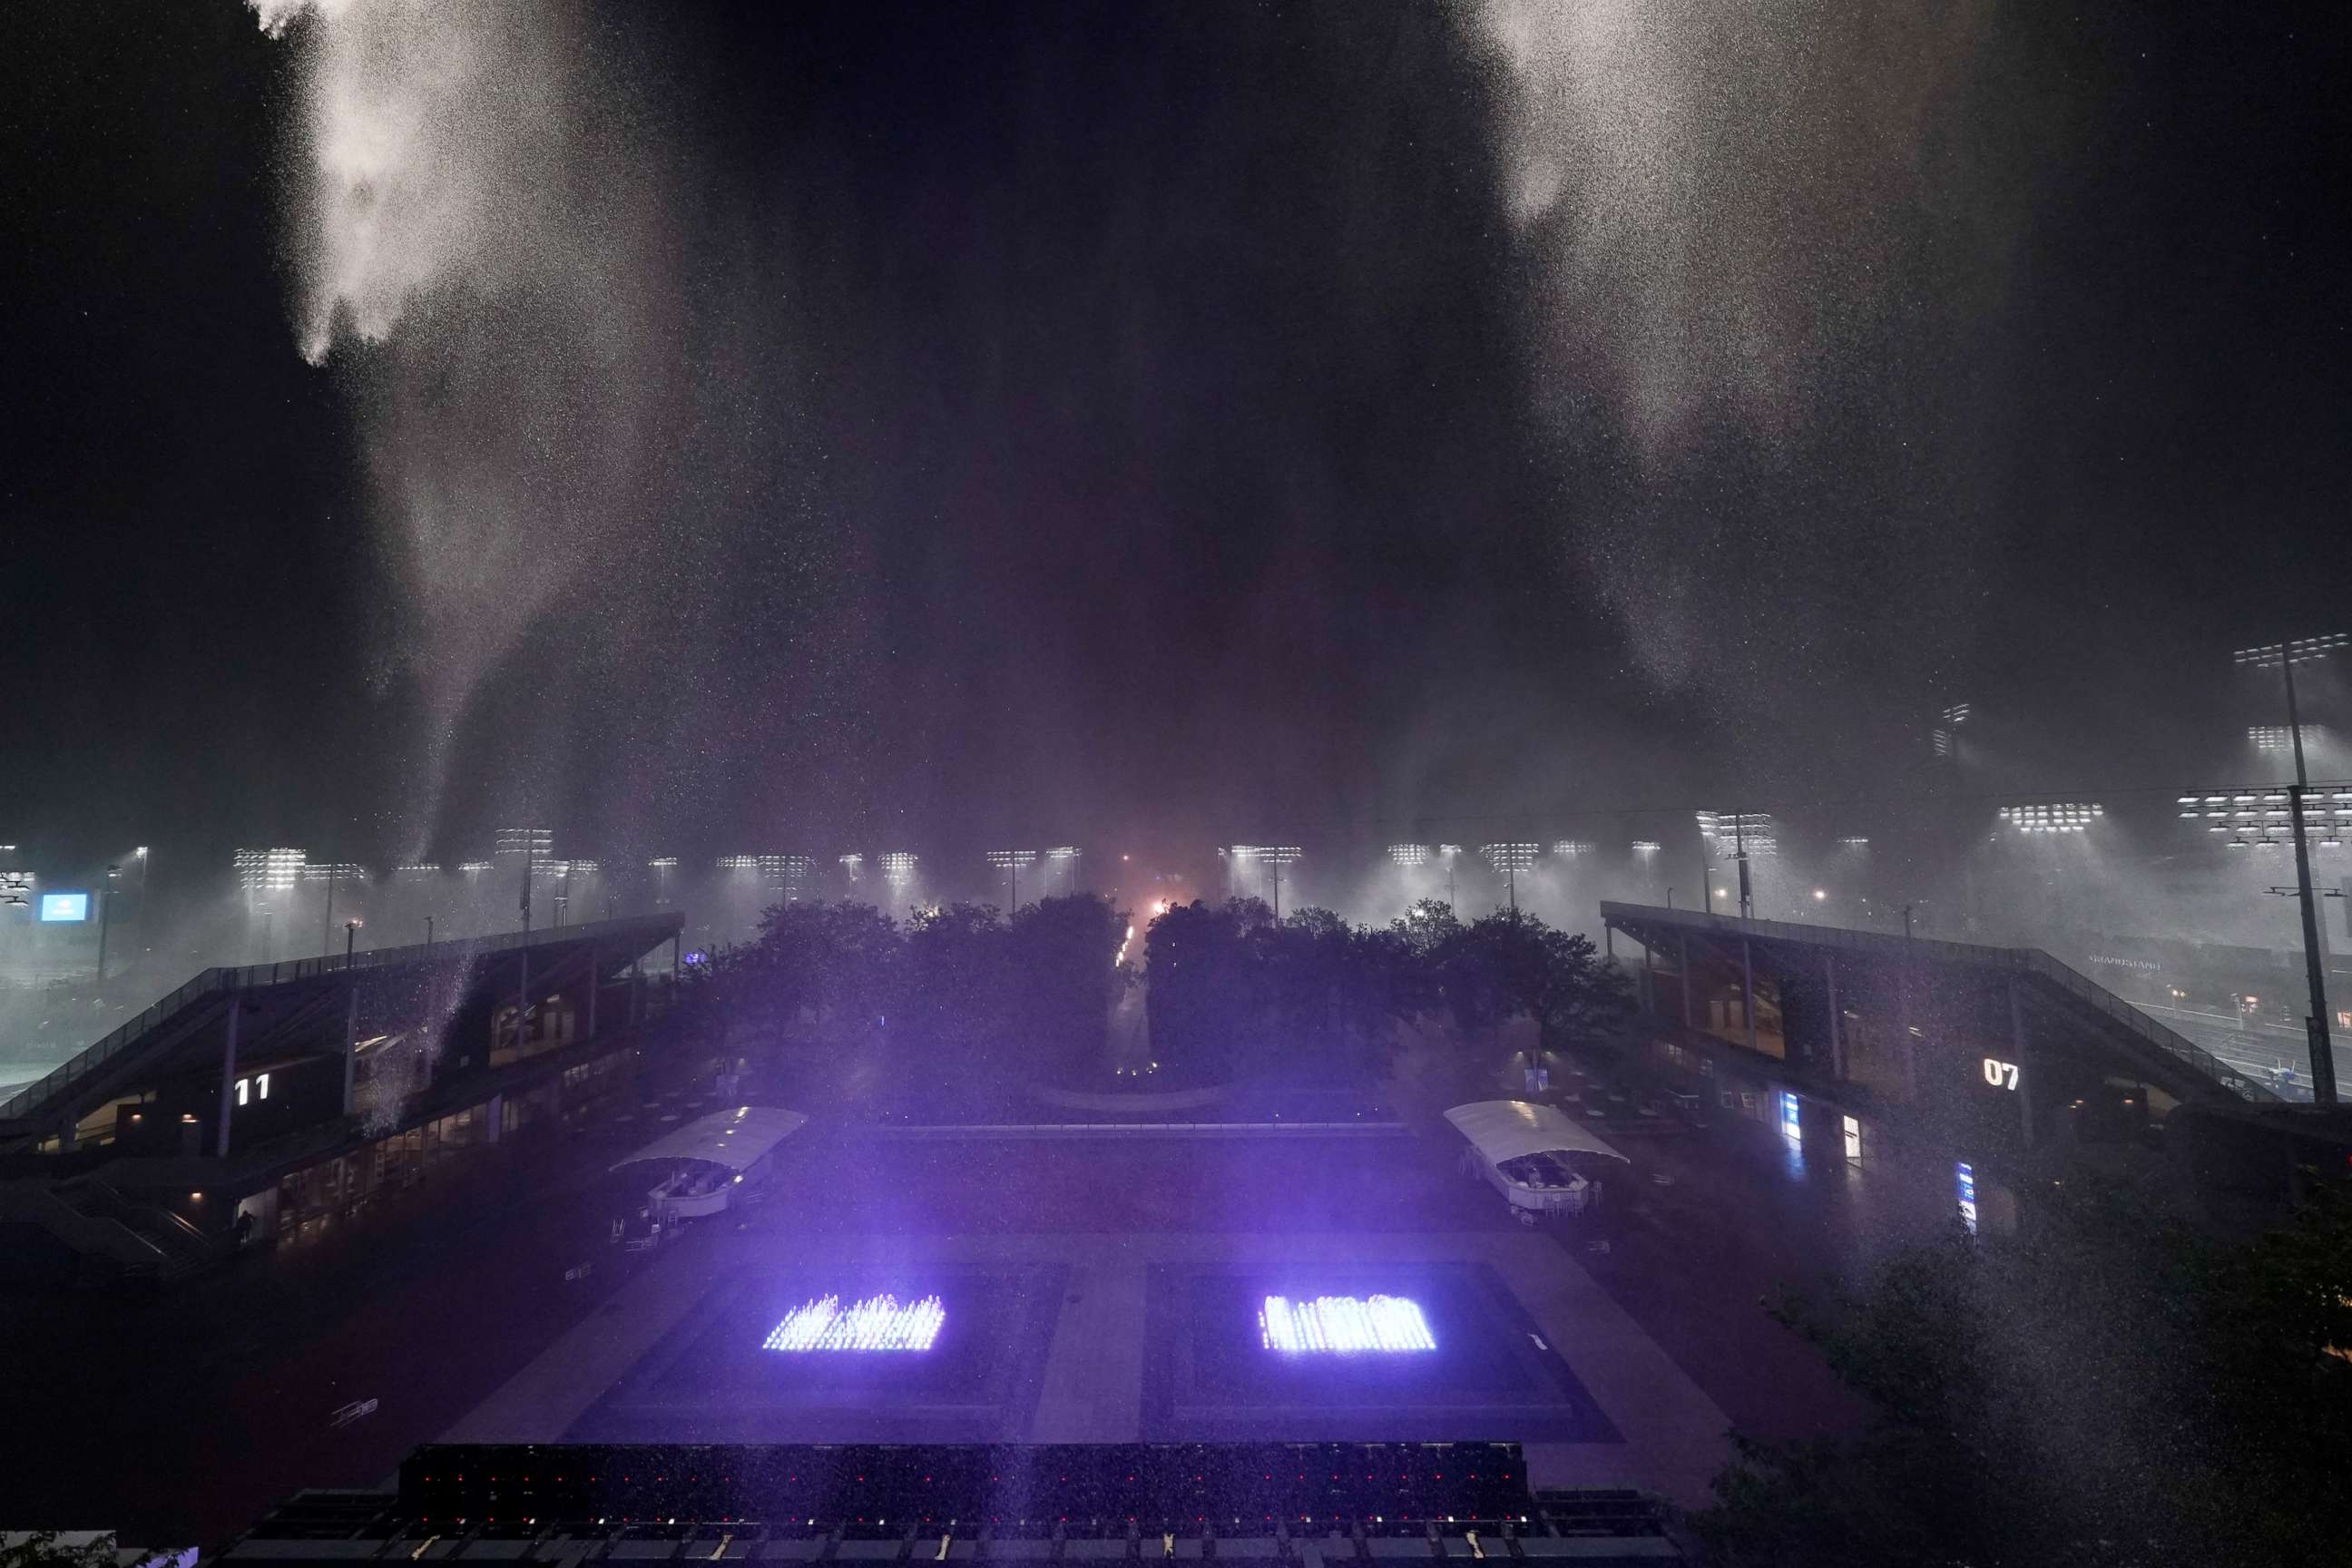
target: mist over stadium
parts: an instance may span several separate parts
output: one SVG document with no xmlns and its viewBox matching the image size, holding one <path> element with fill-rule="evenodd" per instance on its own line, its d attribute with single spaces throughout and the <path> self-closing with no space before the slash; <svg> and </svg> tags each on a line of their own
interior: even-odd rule
<svg viewBox="0 0 2352 1568">
<path fill-rule="evenodd" d="M 347 1489 L 372 1554 L 416 1548 L 431 1513 L 509 1511 L 459 1471 L 726 1446 L 750 1490 L 548 1492 L 542 1510 L 804 1521 L 835 1558 L 868 1513 L 1078 1510 L 1107 1543 L 1190 1510 L 1320 1516 L 1366 1556 L 1412 1500 L 1440 1550 L 1613 1531 L 1702 1562 L 1820 1561 L 1824 1541 L 2019 1562 L 2145 1527 L 2152 1562 L 2247 1536 L 2325 1552 L 2292 1425 L 2336 1432 L 2352 1322 L 2273 1270 L 2343 1257 L 2352 979 L 2352 613 L 2344 593 L 2341 31 L 2307 6 L 2252 16 L 1973 3 L 1913 16 L 1770 5 L 618 5 L 593 0 L 207 0 L 163 14 L 108 2 L 26 11 L 2 52 L 18 202 L 0 674 L 0 1286 L 27 1387 L 152 1486 L 57 1455 L 0 1489 L 0 1531 L 103 1524 L 127 1551 L 292 1539 L 300 1486 Z M 1448 1491 L 1439 1447 L 1356 1490 L 1354 1460 L 1383 1444 L 1482 1445 L 1483 1489 Z M 1924 1340 L 1992 1369 L 1906 1403 Z M 1328 1496 L 1278 1489 L 1297 1445 L 1330 1445 Z M 181 1426 L 128 1437 L 116 1391 L 139 1387 Z"/>
</svg>

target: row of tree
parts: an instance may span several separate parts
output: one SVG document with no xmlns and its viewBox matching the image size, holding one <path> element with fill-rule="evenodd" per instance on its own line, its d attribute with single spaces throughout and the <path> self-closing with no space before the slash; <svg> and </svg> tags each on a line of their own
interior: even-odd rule
<svg viewBox="0 0 2352 1568">
<path fill-rule="evenodd" d="M 1146 984 L 1150 1050 L 1168 1082 L 1268 1074 L 1368 1075 L 1381 1069 L 1403 1022 L 1432 1017 L 1453 1024 L 1472 1045 L 1493 1047 L 1498 1024 L 1517 1015 L 1533 1018 L 1549 1046 L 1593 1040 L 1614 1033 L 1631 1009 L 1626 985 L 1583 936 L 1552 930 L 1532 915 L 1501 911 L 1465 925 L 1445 903 L 1426 900 L 1390 927 L 1353 927 L 1326 910 L 1306 909 L 1279 921 L 1256 899 L 1182 905 L 1159 915 L 1145 935 L 1141 974 L 1118 961 L 1128 945 L 1129 918 L 1100 895 L 1081 894 L 1027 904 L 1008 918 L 992 906 L 959 903 L 919 913 L 903 924 L 866 904 L 798 902 L 769 908 L 754 941 L 719 952 L 697 979 L 696 995 L 714 1023 L 741 1041 L 860 1051 L 864 1058 L 919 1079 L 1087 1079 L 1104 1068 L 1112 1010 L 1129 984 Z"/>
<path fill-rule="evenodd" d="M 1351 926 L 1326 910 L 1307 909 L 1278 921 L 1260 900 L 1237 898 L 1216 907 L 1198 902 L 1171 910 L 1153 921 L 1147 935 L 1148 1013 L 1154 1056 L 1198 1075 L 1222 1075 L 1298 1067 L 1316 1071 L 1368 1072 L 1381 1067 L 1402 1023 L 1427 1019 L 1451 1024 L 1472 1049 L 1493 1049 L 1497 1025 L 1520 1016 L 1536 1022 L 1545 1048 L 1595 1043 L 1615 1037 L 1631 1013 L 1630 993 L 1622 974 L 1601 960 L 1589 937 L 1553 929 L 1533 915 L 1503 910 L 1466 924 L 1442 900 L 1424 900 L 1387 927 Z"/>
<path fill-rule="evenodd" d="M 1125 934 L 1125 918 L 1101 895 L 1082 894 L 1026 904 L 1008 919 L 993 907 L 958 902 L 918 914 L 903 924 L 868 904 L 794 901 L 765 910 L 755 940 L 717 952 L 697 981 L 698 1001 L 740 1037 L 791 1047 L 861 1047 L 877 1053 L 889 1068 L 922 1079 L 1051 1075 L 1087 1070 L 1104 1057 L 1111 1007 L 1129 978 L 1114 965 Z"/>
</svg>

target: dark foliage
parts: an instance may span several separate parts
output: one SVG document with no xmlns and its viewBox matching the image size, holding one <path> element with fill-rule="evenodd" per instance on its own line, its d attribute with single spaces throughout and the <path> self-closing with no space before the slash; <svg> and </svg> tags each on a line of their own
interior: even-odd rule
<svg viewBox="0 0 2352 1568">
<path fill-rule="evenodd" d="M 1170 910 L 1152 922 L 1146 942 L 1148 999 L 1154 1053 L 1165 1063 L 1195 1076 L 1284 1070 L 1366 1074 L 1382 1067 L 1398 1023 L 1424 1015 L 1444 1015 L 1472 1041 L 1490 1041 L 1495 1025 L 1517 1016 L 1536 1018 L 1548 1047 L 1591 1043 L 1614 1033 L 1631 1014 L 1630 997 L 1622 977 L 1601 962 L 1589 938 L 1553 930 L 1530 914 L 1497 912 L 1465 927 L 1442 901 L 1427 900 L 1386 929 L 1351 927 L 1328 910 L 1307 908 L 1278 922 L 1258 900 L 1234 900 L 1217 907 L 1197 902 Z"/>
<path fill-rule="evenodd" d="M 2352 1205 L 2339 1190 L 2319 1191 L 2286 1226 L 2246 1247 L 2220 1247 L 2158 1218 L 2120 1193 L 2078 1182 L 2042 1194 L 2014 1236 L 1950 1236 L 1885 1257 L 1851 1289 L 1778 1309 L 1877 1410 L 1872 1428 L 1853 1441 L 1779 1444 L 1738 1437 L 1738 1459 L 1717 1482 L 1717 1502 L 1692 1522 L 1727 1564 L 1948 1564 L 2345 1563 L 2339 1458 L 2352 1435 Z"/>
<path fill-rule="evenodd" d="M 709 1026 L 725 1028 L 737 1049 L 771 1049 L 786 1060 L 839 1065 L 847 1053 L 909 1080 L 934 1083 L 1008 1082 L 1066 1072 L 1099 1057 L 1122 976 L 1112 965 L 1127 920 L 1100 895 L 1082 894 L 1026 904 L 1009 922 L 992 906 L 959 903 L 919 913 L 903 925 L 866 904 L 798 902 L 769 908 L 754 941 L 719 952 L 698 981 L 693 1002 Z"/>
</svg>

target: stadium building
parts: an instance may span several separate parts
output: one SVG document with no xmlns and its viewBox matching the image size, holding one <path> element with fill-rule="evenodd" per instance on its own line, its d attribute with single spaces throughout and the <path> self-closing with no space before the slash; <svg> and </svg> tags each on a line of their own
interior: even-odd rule
<svg viewBox="0 0 2352 1568">
<path fill-rule="evenodd" d="M 646 1021 L 666 1005 L 677 971 L 680 916 L 662 914 L 489 938 L 205 971 L 0 1105 L 0 1269 L 23 1281 L 175 1280 L 255 1242 L 307 1242 L 434 1169 L 536 1123 L 562 1119 L 625 1079 Z M 667 945 L 654 973 L 646 962 Z"/>
</svg>

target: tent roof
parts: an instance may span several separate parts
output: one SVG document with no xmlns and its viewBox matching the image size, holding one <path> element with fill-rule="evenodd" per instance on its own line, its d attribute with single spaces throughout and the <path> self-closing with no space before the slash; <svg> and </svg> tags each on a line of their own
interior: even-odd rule
<svg viewBox="0 0 2352 1568">
<path fill-rule="evenodd" d="M 614 1172 L 639 1163 L 697 1160 L 723 1165 L 740 1173 L 806 1123 L 807 1115 L 781 1108 L 748 1106 L 713 1112 L 677 1128 L 611 1167 Z"/>
<path fill-rule="evenodd" d="M 1501 1100 L 1459 1105 L 1445 1111 L 1445 1116 L 1478 1150 L 1492 1165 L 1532 1153 L 1553 1152 L 1584 1152 L 1622 1160 L 1626 1156 L 1558 1110 L 1546 1105 L 1517 1100 Z"/>
</svg>

